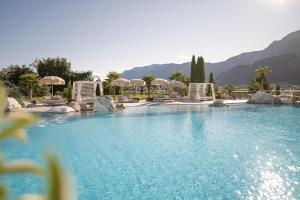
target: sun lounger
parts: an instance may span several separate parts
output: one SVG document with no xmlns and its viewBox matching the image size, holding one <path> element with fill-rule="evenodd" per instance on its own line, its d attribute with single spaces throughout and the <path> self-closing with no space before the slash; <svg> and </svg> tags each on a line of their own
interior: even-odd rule
<svg viewBox="0 0 300 200">
<path fill-rule="evenodd" d="M 158 97 L 153 97 L 153 101 L 156 102 L 161 102 L 170 101 L 171 99 L 164 96 L 156 96 Z"/>
<path fill-rule="evenodd" d="M 126 96 L 119 96 L 118 99 L 118 103 L 136 103 L 140 101 L 137 99 L 131 99 Z"/>
<path fill-rule="evenodd" d="M 44 104 L 49 105 L 61 105 L 66 104 L 66 100 L 65 102 L 60 96 L 51 96 L 53 97 L 48 96 L 44 96 Z"/>
</svg>

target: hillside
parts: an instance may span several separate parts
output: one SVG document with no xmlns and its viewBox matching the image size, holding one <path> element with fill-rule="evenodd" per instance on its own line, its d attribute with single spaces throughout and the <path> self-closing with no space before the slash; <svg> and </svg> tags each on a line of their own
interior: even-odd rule
<svg viewBox="0 0 300 200">
<path fill-rule="evenodd" d="M 285 54 L 283 55 L 277 56 L 270 58 L 260 60 L 251 65 L 243 65 L 234 67 L 229 70 L 218 75 L 217 79 L 220 84 L 224 84 L 229 83 L 237 85 L 241 85 L 249 83 L 250 80 L 253 79 L 255 69 L 260 66 L 270 66 L 272 69 L 272 74 L 268 75 L 268 79 L 273 83 L 288 82 L 294 84 L 300 84 L 300 56 L 293 54 Z"/>
<path fill-rule="evenodd" d="M 266 61 L 273 61 L 272 57 L 273 58 L 281 55 L 292 54 L 296 56 L 300 56 L 300 30 L 289 34 L 280 40 L 272 42 L 268 47 L 263 50 L 243 53 L 239 55 L 230 58 L 225 61 L 217 63 L 206 63 L 206 70 L 207 76 L 211 71 L 217 76 L 220 83 L 232 82 L 233 83 L 239 83 L 240 75 L 235 77 L 229 77 L 226 72 L 236 73 L 240 73 L 242 72 L 246 74 L 249 70 L 247 66 L 253 66 L 257 62 L 266 59 Z M 169 64 L 157 64 L 146 66 L 140 67 L 136 67 L 130 70 L 126 70 L 123 72 L 123 76 L 130 79 L 135 78 L 139 78 L 145 75 L 149 74 L 153 74 L 158 77 L 167 79 L 173 71 L 183 71 L 188 77 L 190 74 L 190 63 L 186 63 L 178 64 L 171 63 Z M 275 76 L 274 81 L 289 81 L 288 77 L 284 76 L 279 75 Z M 280 65 L 288 69 L 285 71 L 291 71 L 294 70 L 288 68 L 292 67 L 300 68 L 300 65 L 296 66 L 287 64 L 285 65 Z M 289 63 L 289 59 L 292 57 L 286 57 L 285 61 Z M 281 72 L 284 69 L 277 69 Z M 252 74 L 247 75 L 252 77 Z M 230 78 L 228 80 L 225 78 Z M 274 64 L 270 63 L 269 65 Z"/>
</svg>

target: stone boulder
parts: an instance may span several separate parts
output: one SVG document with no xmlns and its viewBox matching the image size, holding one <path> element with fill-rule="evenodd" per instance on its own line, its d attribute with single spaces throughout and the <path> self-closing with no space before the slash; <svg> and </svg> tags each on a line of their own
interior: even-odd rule
<svg viewBox="0 0 300 200">
<path fill-rule="evenodd" d="M 94 111 L 101 112 L 112 112 L 117 111 L 116 105 L 113 102 L 111 97 L 109 96 L 101 96 L 97 97 L 97 99 L 94 104 Z"/>
<path fill-rule="evenodd" d="M 226 105 L 222 99 L 219 99 L 215 101 L 210 105 L 213 106 L 226 106 Z"/>
<path fill-rule="evenodd" d="M 86 102 L 80 104 L 81 110 L 82 111 L 92 111 L 93 110 L 93 106 L 92 108 L 91 104 L 85 103 Z"/>
<path fill-rule="evenodd" d="M 6 109 L 4 110 L 9 111 L 11 111 L 21 109 L 22 107 L 15 98 L 9 97 L 7 97 L 6 102 Z"/>
<path fill-rule="evenodd" d="M 119 110 L 124 110 L 125 108 L 124 104 L 120 103 L 117 103 L 116 105 L 116 109 Z"/>
<path fill-rule="evenodd" d="M 76 111 L 72 108 L 68 106 L 55 106 L 51 108 L 46 112 L 53 113 L 65 113 L 74 112 Z"/>
<path fill-rule="evenodd" d="M 68 103 L 68 106 L 74 109 L 76 112 L 81 111 L 81 107 L 79 103 L 75 101 L 72 101 Z"/>
<path fill-rule="evenodd" d="M 253 95 L 251 97 L 249 101 L 248 102 L 248 103 L 253 104 L 281 104 L 281 100 L 280 97 L 274 96 L 271 94 L 259 91 L 257 92 Z"/>
</svg>

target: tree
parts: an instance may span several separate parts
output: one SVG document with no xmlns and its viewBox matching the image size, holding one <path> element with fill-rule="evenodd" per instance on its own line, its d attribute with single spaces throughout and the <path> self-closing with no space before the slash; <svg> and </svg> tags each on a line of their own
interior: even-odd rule
<svg viewBox="0 0 300 200">
<path fill-rule="evenodd" d="M 195 72 L 196 76 L 195 74 L 195 82 L 198 83 L 204 83 L 205 81 L 205 70 L 204 61 L 203 57 L 199 57 L 198 56 L 197 61 L 195 69 L 196 69 Z"/>
<path fill-rule="evenodd" d="M 225 91 L 227 92 L 229 96 L 232 96 L 232 92 L 236 89 L 235 88 L 234 86 L 230 84 L 226 84 L 224 87 Z"/>
<path fill-rule="evenodd" d="M 105 82 L 104 87 L 106 87 L 106 91 L 107 90 L 109 94 L 112 94 L 112 84 L 111 86 L 112 81 L 117 79 L 120 78 L 121 78 L 121 74 L 117 72 L 112 72 L 114 71 L 110 72 L 107 74 L 107 79 L 105 79 Z"/>
<path fill-rule="evenodd" d="M 19 85 L 20 77 L 24 74 L 30 73 L 34 73 L 33 68 L 29 67 L 25 65 L 20 66 L 18 65 L 9 65 L 9 66 L 0 70 L 0 80 L 5 81 L 7 81 L 17 86 Z"/>
<path fill-rule="evenodd" d="M 72 100 L 72 84 L 70 79 L 68 82 L 67 88 L 67 92 L 66 96 L 68 100 Z"/>
<path fill-rule="evenodd" d="M 107 81 L 108 79 L 111 83 L 114 79 L 115 80 L 119 78 L 121 78 L 121 73 L 115 72 L 109 72 L 107 75 Z"/>
<path fill-rule="evenodd" d="M 209 76 L 209 83 L 213 83 L 214 85 L 214 90 L 216 94 L 218 91 L 218 87 L 216 81 L 212 72 L 211 72 Z M 213 95 L 212 94 L 212 92 L 210 84 L 208 87 L 207 96 Z"/>
<path fill-rule="evenodd" d="M 148 97 L 149 99 L 150 97 L 151 83 L 155 78 L 154 75 L 148 75 L 141 78 L 146 82 L 147 91 Z"/>
<path fill-rule="evenodd" d="M 20 84 L 23 84 L 28 90 L 28 96 L 31 101 L 32 99 L 32 95 L 34 86 L 37 85 L 39 80 L 38 79 L 38 75 L 34 73 L 27 73 L 29 74 L 25 74 L 21 75 L 20 80 Z"/>
<path fill-rule="evenodd" d="M 71 82 L 76 81 L 92 81 L 94 77 L 93 78 L 93 74 L 92 71 L 79 71 L 73 72 L 75 71 L 71 71 L 70 75 L 70 79 L 73 81 Z"/>
<path fill-rule="evenodd" d="M 40 85 L 38 84 L 34 86 L 33 91 L 33 96 L 49 96 L 51 94 L 50 91 L 50 87 L 46 85 Z"/>
<path fill-rule="evenodd" d="M 251 80 L 249 87 L 249 91 L 252 92 L 256 92 L 260 90 L 260 83 L 255 80 L 257 79 L 252 79 L 254 80 Z"/>
<path fill-rule="evenodd" d="M 46 59 L 42 59 L 34 61 L 36 62 L 35 66 L 38 74 L 41 78 L 47 76 L 56 76 L 60 77 L 65 80 L 66 84 L 71 78 L 72 74 L 71 67 L 71 63 L 66 60 L 68 59 L 59 57 L 55 58 L 51 58 L 49 57 Z M 64 89 L 64 86 L 58 86 L 54 89 L 57 91 L 61 91 L 61 93 Z"/>
<path fill-rule="evenodd" d="M 276 95 L 280 95 L 281 92 L 279 91 L 281 90 L 280 85 L 276 85 Z"/>
<path fill-rule="evenodd" d="M 268 66 L 264 67 L 258 67 L 255 71 L 256 79 L 260 84 L 260 90 L 268 90 L 269 88 L 269 84 L 266 78 L 267 75 L 272 72 L 272 69 Z"/>
<path fill-rule="evenodd" d="M 174 80 L 178 81 L 185 82 L 186 78 L 184 73 L 181 71 L 173 71 L 170 77 L 169 78 L 170 80 Z"/>
<path fill-rule="evenodd" d="M 48 57 L 50 58 L 38 60 L 36 67 L 37 69 L 37 73 L 38 73 L 40 77 L 51 76 L 57 76 L 63 78 L 66 82 L 70 79 L 71 71 L 71 63 L 66 60 L 68 59 L 64 58 L 58 58 L 60 57 L 54 58 L 52 58 Z"/>
<path fill-rule="evenodd" d="M 96 91 L 96 96 L 101 96 L 101 92 L 99 84 L 97 84 Z"/>
<path fill-rule="evenodd" d="M 270 84 L 267 80 L 267 75 L 272 72 L 272 69 L 268 66 L 264 67 L 258 67 L 255 71 L 255 78 L 252 80 L 251 81 L 249 88 L 250 91 L 254 92 L 268 90 L 270 89 Z"/>
<path fill-rule="evenodd" d="M 191 81 L 190 79 L 191 83 L 193 83 L 195 82 L 195 77 L 196 73 L 195 72 L 196 62 L 194 54 L 192 57 L 191 66 L 191 73 L 190 77 Z"/>
</svg>

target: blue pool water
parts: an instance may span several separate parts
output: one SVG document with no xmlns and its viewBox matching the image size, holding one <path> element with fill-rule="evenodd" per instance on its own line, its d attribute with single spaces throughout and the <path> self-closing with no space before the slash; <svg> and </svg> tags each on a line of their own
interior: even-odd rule
<svg viewBox="0 0 300 200">
<path fill-rule="evenodd" d="M 129 108 L 121 112 L 113 114 L 104 114 L 58 115 L 42 116 L 40 122 L 28 130 L 30 141 L 26 144 L 21 144 L 15 141 L 9 141 L 3 144 L 7 159 L 27 158 L 35 160 L 40 164 L 44 163 L 43 155 L 49 149 L 58 152 L 70 174 L 72 174 L 77 186 L 78 199 L 84 200 L 107 199 L 233 199 L 300 199 L 300 108 L 285 106 L 276 107 L 268 106 L 243 105 L 225 108 L 197 107 L 189 106 L 151 107 Z M 30 175 L 15 175 L 6 179 L 13 189 L 13 196 L 30 192 L 44 192 L 44 188 L 40 186 L 43 182 L 40 178 Z"/>
</svg>

